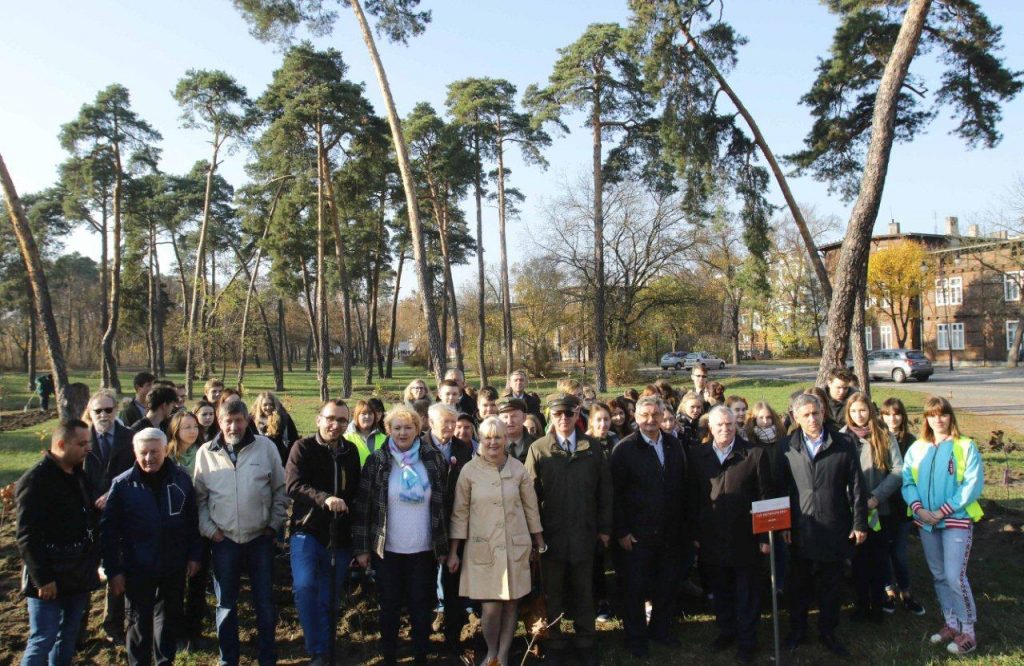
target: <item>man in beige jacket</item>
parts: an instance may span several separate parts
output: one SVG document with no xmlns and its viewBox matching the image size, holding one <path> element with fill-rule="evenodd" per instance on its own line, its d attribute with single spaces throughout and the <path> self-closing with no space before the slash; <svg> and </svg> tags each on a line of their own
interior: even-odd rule
<svg viewBox="0 0 1024 666">
<path fill-rule="evenodd" d="M 246 561 L 257 622 L 260 666 L 276 664 L 275 645 L 276 615 L 272 595 L 274 536 L 282 530 L 286 519 L 289 501 L 285 491 L 285 476 L 278 451 L 271 440 L 248 430 L 249 417 L 245 404 L 239 400 L 221 405 L 218 415 L 220 434 L 201 447 L 196 456 L 194 482 L 198 507 L 200 533 L 212 541 L 212 563 L 217 604 L 216 621 L 221 664 L 236 666 L 239 662 L 239 646 L 237 608 L 242 563 Z"/>
</svg>

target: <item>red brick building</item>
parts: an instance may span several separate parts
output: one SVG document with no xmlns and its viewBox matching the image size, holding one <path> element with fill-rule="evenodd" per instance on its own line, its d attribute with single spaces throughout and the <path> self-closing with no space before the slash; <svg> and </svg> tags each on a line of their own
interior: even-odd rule
<svg viewBox="0 0 1024 666">
<path fill-rule="evenodd" d="M 929 283 L 935 285 L 915 300 L 905 347 L 921 349 L 936 363 L 947 363 L 951 350 L 954 364 L 979 364 L 1004 362 L 1021 318 L 1024 271 L 1024 236 L 1008 238 L 1005 232 L 992 236 L 980 236 L 977 225 L 969 225 L 966 234 L 961 235 L 957 218 L 946 218 L 944 234 L 901 233 L 898 222 L 891 223 L 887 234 L 872 237 L 871 253 L 901 240 L 912 240 L 923 244 L 932 259 Z M 865 342 L 868 350 L 897 347 L 896 326 L 887 312 L 869 302 L 866 312 Z M 840 242 L 819 247 L 830 274 L 838 259 Z"/>
</svg>

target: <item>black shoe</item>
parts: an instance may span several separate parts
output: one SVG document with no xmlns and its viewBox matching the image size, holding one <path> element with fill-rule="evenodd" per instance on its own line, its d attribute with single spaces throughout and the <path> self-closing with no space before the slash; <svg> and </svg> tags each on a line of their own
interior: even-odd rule
<svg viewBox="0 0 1024 666">
<path fill-rule="evenodd" d="M 850 653 L 844 645 L 838 641 L 834 635 L 822 635 L 819 640 L 822 646 L 835 655 L 841 657 L 849 657 Z"/>
<path fill-rule="evenodd" d="M 735 640 L 735 635 L 726 635 L 722 634 L 715 638 L 713 642 L 711 643 L 710 648 L 712 652 L 721 652 L 733 644 Z"/>
<path fill-rule="evenodd" d="M 659 638 L 652 638 L 651 640 L 665 647 L 674 649 L 682 647 L 682 643 L 679 639 L 672 636 L 666 636 Z"/>
<path fill-rule="evenodd" d="M 783 648 L 788 651 L 795 651 L 798 647 L 806 642 L 806 638 L 804 634 L 800 633 L 790 633 L 783 642 Z"/>
<path fill-rule="evenodd" d="M 881 605 L 881 610 L 886 613 L 890 614 L 895 613 L 896 609 L 896 598 L 892 596 L 887 596 L 886 600 L 883 601 Z"/>
<path fill-rule="evenodd" d="M 916 615 L 921 616 L 926 612 L 924 608 L 917 600 L 912 597 L 908 597 L 903 600 L 903 605 L 904 609 Z"/>
</svg>

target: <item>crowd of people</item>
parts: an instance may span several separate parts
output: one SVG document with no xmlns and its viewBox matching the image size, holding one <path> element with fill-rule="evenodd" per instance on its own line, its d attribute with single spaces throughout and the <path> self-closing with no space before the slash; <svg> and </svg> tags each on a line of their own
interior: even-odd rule
<svg viewBox="0 0 1024 666">
<path fill-rule="evenodd" d="M 118 409 L 116 394 L 104 389 L 93 394 L 82 418 L 59 423 L 47 454 L 17 482 L 18 539 L 30 625 L 23 666 L 70 664 L 89 615 L 90 592 L 106 584 L 103 629 L 110 641 L 125 645 L 129 664 L 173 664 L 177 649 L 204 631 L 210 583 L 216 600 L 215 627 L 221 665 L 240 661 L 238 602 L 243 572 L 251 587 L 260 665 L 276 664 L 275 559 L 287 552 L 294 601 L 311 665 L 333 663 L 338 605 L 352 576 L 374 583 L 380 610 L 380 651 L 386 664 L 396 663 L 402 610 L 407 610 L 416 664 L 427 660 L 435 611 L 442 613 L 445 651 L 457 658 L 470 611 L 479 614 L 486 666 L 506 665 L 524 598 L 548 620 L 542 645 L 547 664 L 560 664 L 574 651 L 586 665 L 599 663 L 595 626 L 618 616 L 630 655 L 646 657 L 652 643 L 677 648 L 676 623 L 685 594 L 699 593 L 714 609 L 718 634 L 708 648 L 715 653 L 735 648 L 739 661 L 754 660 L 763 594 L 784 594 L 790 614 L 785 648 L 796 651 L 809 637 L 808 610 L 818 606 L 817 639 L 835 656 L 850 654 L 837 635 L 846 562 L 855 582 L 854 622 L 881 622 L 893 612 L 927 613 L 912 590 L 907 537 L 916 525 L 943 622 L 929 640 L 956 655 L 974 651 L 976 611 L 966 571 L 984 478 L 977 444 L 960 433 L 950 402 L 934 395 L 925 400 L 920 433 L 914 435 L 905 405 L 891 397 L 878 408 L 845 369 L 832 372 L 827 385 L 793 393 L 786 413 L 726 392 L 700 364 L 691 371 L 692 386 L 677 388 L 664 380 L 601 402 L 591 388 L 565 378 L 545 400 L 529 390 L 526 372 L 512 372 L 504 390 L 468 388 L 460 371 L 450 371 L 432 397 L 426 381 L 416 379 L 390 409 L 379 400 L 328 400 L 319 407 L 315 431 L 303 438 L 277 396 L 261 392 L 249 408 L 238 392 L 210 379 L 200 400 L 189 410 L 180 387 L 144 372 L 134 377 L 135 394 Z M 765 563 L 770 542 L 751 530 L 751 502 L 781 496 L 790 497 L 793 526 L 776 538 L 777 589 L 770 589 Z M 561 619 L 572 620 L 573 633 L 563 633 Z"/>
</svg>

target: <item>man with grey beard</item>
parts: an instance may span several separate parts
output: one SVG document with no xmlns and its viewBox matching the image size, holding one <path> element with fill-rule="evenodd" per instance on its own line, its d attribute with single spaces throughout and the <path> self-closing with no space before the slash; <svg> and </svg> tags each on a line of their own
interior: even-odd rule
<svg viewBox="0 0 1024 666">
<path fill-rule="evenodd" d="M 212 565 L 217 599 L 216 622 L 221 664 L 236 666 L 239 662 L 239 647 L 237 606 L 243 564 L 247 567 L 257 624 L 259 647 L 258 664 L 265 666 L 276 663 L 275 645 L 276 615 L 272 594 L 274 538 L 282 529 L 287 518 L 289 500 L 285 491 L 285 474 L 277 448 L 271 440 L 248 430 L 249 418 L 245 403 L 237 400 L 221 404 L 218 414 L 220 433 L 200 448 L 195 459 L 194 481 L 201 534 L 212 541 Z"/>
</svg>

